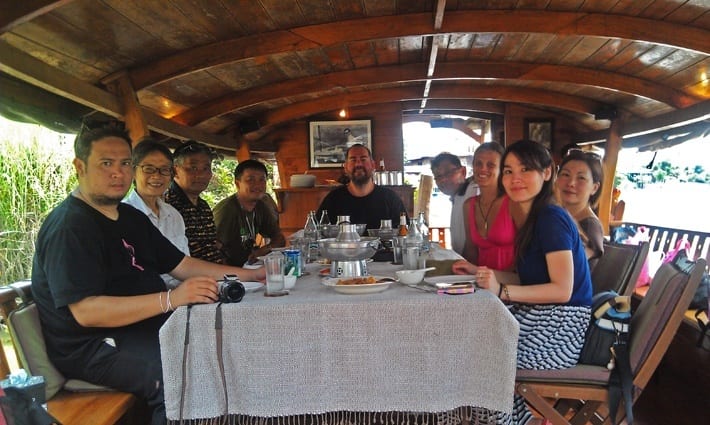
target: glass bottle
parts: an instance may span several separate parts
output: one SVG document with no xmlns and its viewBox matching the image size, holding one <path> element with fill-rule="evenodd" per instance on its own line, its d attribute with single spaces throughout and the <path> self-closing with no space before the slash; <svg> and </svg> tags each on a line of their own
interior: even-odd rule
<svg viewBox="0 0 710 425">
<path fill-rule="evenodd" d="M 424 251 L 429 251 L 430 244 L 429 243 L 429 229 L 425 219 L 424 212 L 420 210 L 417 220 L 417 227 L 419 232 L 422 236 L 422 247 Z"/>
<path fill-rule="evenodd" d="M 423 243 L 423 237 L 417 225 L 416 220 L 410 220 L 409 226 L 407 230 L 405 241 L 406 246 L 415 246 L 422 247 Z"/>
<path fill-rule="evenodd" d="M 329 225 L 330 223 L 328 212 L 325 208 L 322 212 L 319 223 L 321 225 L 319 226 Z"/>
<path fill-rule="evenodd" d="M 308 214 L 303 233 L 304 241 L 304 246 L 308 247 L 303 254 L 304 261 L 309 262 L 313 261 L 317 258 L 318 252 L 318 238 L 319 232 L 315 217 L 315 211 L 310 211 Z"/>
<path fill-rule="evenodd" d="M 406 212 L 401 212 L 400 216 L 400 220 L 399 224 L 398 233 L 399 236 L 407 236 L 408 233 L 407 222 Z"/>
<path fill-rule="evenodd" d="M 424 239 L 427 240 L 429 236 L 429 230 L 428 226 L 426 222 L 425 216 L 423 211 L 420 211 L 417 220 L 417 226 Z"/>
</svg>

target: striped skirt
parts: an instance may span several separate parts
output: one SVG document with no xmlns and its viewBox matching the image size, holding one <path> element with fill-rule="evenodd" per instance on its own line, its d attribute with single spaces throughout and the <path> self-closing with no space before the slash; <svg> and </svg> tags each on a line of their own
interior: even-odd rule
<svg viewBox="0 0 710 425">
<path fill-rule="evenodd" d="M 542 305 L 512 304 L 509 309 L 519 322 L 520 328 L 517 357 L 517 369 L 560 369 L 572 367 L 576 365 L 585 340 L 585 333 L 590 321 L 591 307 L 559 305 Z M 525 424 L 532 416 L 521 397 L 516 395 L 514 403 L 512 424 Z"/>
</svg>

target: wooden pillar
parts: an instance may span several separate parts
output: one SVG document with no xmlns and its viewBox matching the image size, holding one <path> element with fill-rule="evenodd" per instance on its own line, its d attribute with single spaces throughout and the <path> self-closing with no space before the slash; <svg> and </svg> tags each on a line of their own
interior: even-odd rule
<svg viewBox="0 0 710 425">
<path fill-rule="evenodd" d="M 433 185 L 434 181 L 432 176 L 422 174 L 420 177 L 420 181 L 417 196 L 417 202 L 414 209 L 414 217 L 418 216 L 418 213 L 423 211 L 425 213 L 425 217 L 428 222 L 429 218 L 429 208 L 430 200 L 433 189 Z"/>
<path fill-rule="evenodd" d="M 116 95 L 121 103 L 125 124 L 134 146 L 143 138 L 150 135 L 146 119 L 143 114 L 130 78 L 127 72 L 123 71 L 106 78 L 102 82 L 107 86 L 108 90 Z"/>
<path fill-rule="evenodd" d="M 238 162 L 241 162 L 250 159 L 251 156 L 250 151 L 250 146 L 249 142 L 246 138 L 242 137 L 238 137 L 237 148 L 235 155 Z"/>
<path fill-rule="evenodd" d="M 609 228 L 614 180 L 618 159 L 618 155 L 622 145 L 622 138 L 621 129 L 625 120 L 625 115 L 621 114 L 620 116 L 612 120 L 607 138 L 604 158 L 602 164 L 604 179 L 601 189 L 599 208 L 598 213 L 605 235 L 609 235 Z"/>
</svg>

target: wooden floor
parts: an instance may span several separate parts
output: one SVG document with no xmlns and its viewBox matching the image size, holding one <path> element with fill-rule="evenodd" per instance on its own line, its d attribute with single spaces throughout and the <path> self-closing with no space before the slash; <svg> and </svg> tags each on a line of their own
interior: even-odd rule
<svg viewBox="0 0 710 425">
<path fill-rule="evenodd" d="M 710 349 L 695 347 L 695 335 L 686 325 L 682 325 L 680 331 L 674 340 L 656 372 L 634 407 L 634 425 L 687 425 L 710 424 Z"/>
</svg>

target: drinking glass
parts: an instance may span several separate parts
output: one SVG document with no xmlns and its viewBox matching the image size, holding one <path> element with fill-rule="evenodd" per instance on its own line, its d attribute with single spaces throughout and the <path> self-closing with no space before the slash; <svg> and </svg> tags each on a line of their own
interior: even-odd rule
<svg viewBox="0 0 710 425">
<path fill-rule="evenodd" d="M 271 296 L 281 295 L 285 293 L 284 288 L 284 258 L 283 254 L 277 251 L 273 251 L 264 258 L 264 262 L 266 274 L 266 295 Z"/>
</svg>

